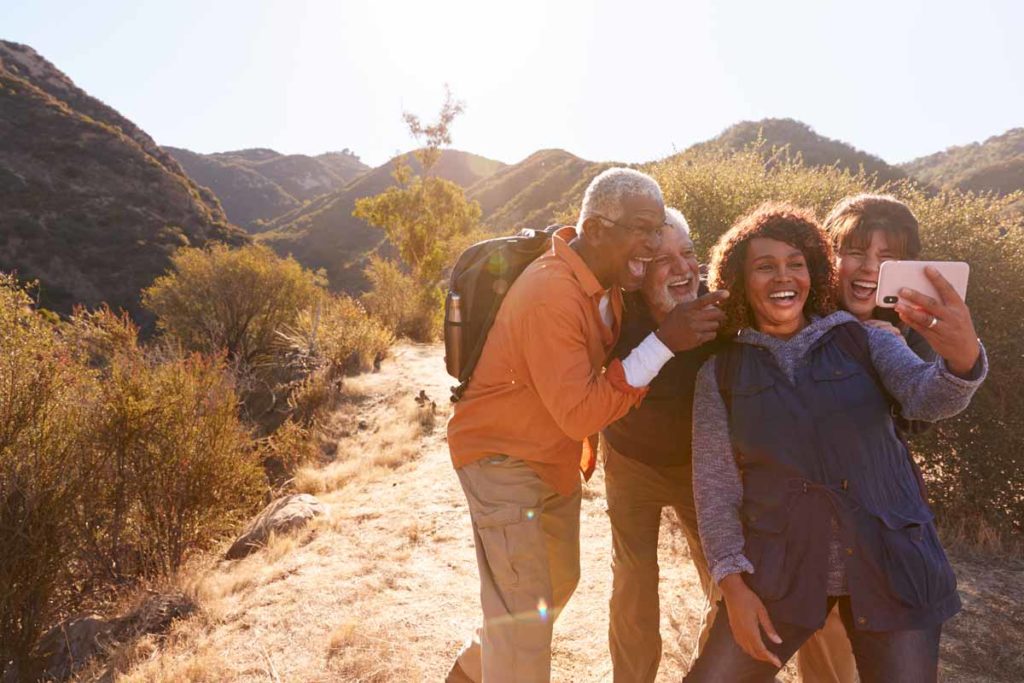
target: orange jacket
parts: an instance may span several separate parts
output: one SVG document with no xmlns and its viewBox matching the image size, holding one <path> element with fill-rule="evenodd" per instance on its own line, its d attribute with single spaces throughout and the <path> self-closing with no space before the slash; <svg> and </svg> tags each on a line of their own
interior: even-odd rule
<svg viewBox="0 0 1024 683">
<path fill-rule="evenodd" d="M 603 369 L 619 333 L 622 311 L 621 291 L 613 287 L 610 301 L 614 319 L 612 330 L 603 323 L 598 307 L 605 290 L 577 253 L 567 244 L 576 234 L 572 227 L 560 230 L 552 239 L 552 248 L 529 266 L 511 286 L 502 304 L 467 389 L 448 424 L 448 441 L 454 466 L 458 468 L 488 455 L 503 454 L 526 461 L 557 492 L 567 496 L 577 488 L 581 468 L 588 478 L 594 467 L 596 434 L 639 402 L 646 390 L 629 386 L 618 359 Z"/>
</svg>

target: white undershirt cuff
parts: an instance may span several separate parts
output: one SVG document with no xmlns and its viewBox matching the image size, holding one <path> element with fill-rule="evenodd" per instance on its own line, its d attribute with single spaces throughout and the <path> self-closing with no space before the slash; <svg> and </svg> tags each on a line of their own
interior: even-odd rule
<svg viewBox="0 0 1024 683">
<path fill-rule="evenodd" d="M 673 358 L 674 353 L 652 332 L 635 348 L 622 361 L 625 376 L 629 385 L 635 388 L 647 387 L 667 362 Z"/>
</svg>

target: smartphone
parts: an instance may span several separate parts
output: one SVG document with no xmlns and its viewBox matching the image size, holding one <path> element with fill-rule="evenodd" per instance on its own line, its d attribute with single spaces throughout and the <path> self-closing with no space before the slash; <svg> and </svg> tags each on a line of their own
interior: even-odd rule
<svg viewBox="0 0 1024 683">
<path fill-rule="evenodd" d="M 930 266 L 936 268 L 939 272 L 951 285 L 961 298 L 965 300 L 969 273 L 969 263 L 956 261 L 886 261 L 881 264 L 876 293 L 876 306 L 887 308 L 894 308 L 899 300 L 898 292 L 901 288 L 908 287 L 937 300 L 941 300 L 937 291 L 924 272 L 925 267 Z"/>
</svg>

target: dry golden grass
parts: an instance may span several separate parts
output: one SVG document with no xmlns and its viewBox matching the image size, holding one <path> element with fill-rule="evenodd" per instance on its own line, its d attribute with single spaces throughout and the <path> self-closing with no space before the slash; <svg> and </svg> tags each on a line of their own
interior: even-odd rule
<svg viewBox="0 0 1024 683">
<path fill-rule="evenodd" d="M 328 670 L 346 681 L 356 681 L 368 683 L 382 683 L 400 680 L 415 680 L 416 668 L 410 660 L 410 654 L 383 629 L 369 627 L 364 623 L 348 621 L 336 627 L 331 633 L 327 648 L 326 661 Z"/>
<path fill-rule="evenodd" d="M 305 466 L 296 471 L 291 487 L 298 492 L 319 495 L 340 489 L 354 482 L 364 483 L 379 480 L 384 470 L 396 470 L 416 461 L 421 455 L 423 438 L 433 433 L 437 423 L 439 410 L 429 402 L 418 403 L 409 391 L 398 390 L 381 397 L 371 403 L 376 413 L 376 420 L 349 419 L 356 429 L 334 429 L 338 432 L 347 434 L 336 447 L 334 461 L 324 466 Z M 358 378 L 360 382 L 351 379 L 346 385 L 346 390 L 355 402 L 367 403 L 366 378 Z"/>
<path fill-rule="evenodd" d="M 1024 562 L 1024 540 L 1019 536 L 1011 536 L 996 529 L 981 517 L 971 520 L 961 519 L 954 523 L 942 523 L 939 529 L 943 543 L 950 552 L 972 558 L 983 558 L 995 561 L 1011 561 Z"/>
<path fill-rule="evenodd" d="M 333 417 L 347 434 L 338 443 L 336 461 L 324 468 L 299 472 L 295 486 L 316 494 L 329 509 L 296 535 L 271 538 L 267 547 L 242 560 L 199 565 L 186 582 L 201 607 L 198 614 L 175 624 L 165 638 L 141 640 L 118 655 L 119 680 L 146 683 L 189 681 L 276 681 L 324 683 L 331 681 L 441 681 L 459 647 L 479 621 L 479 586 L 471 531 L 464 496 L 450 465 L 443 430 L 448 404 L 427 416 L 413 398 L 422 388 L 435 400 L 448 394 L 438 347 L 402 344 L 380 374 L 361 376 L 348 414 Z M 1024 590 L 1024 571 L 957 561 L 967 610 L 949 624 L 943 643 L 943 679 L 961 681 L 1024 681 L 1024 610 L 1018 597 Z M 610 681 L 611 667 L 607 651 L 610 539 L 600 470 L 586 487 L 581 516 L 581 582 L 555 629 L 553 681 Z M 664 515 L 660 545 L 663 655 L 658 681 L 678 681 L 686 670 L 702 600 L 684 538 L 671 514 Z M 791 666 L 779 678 L 795 681 Z"/>
</svg>

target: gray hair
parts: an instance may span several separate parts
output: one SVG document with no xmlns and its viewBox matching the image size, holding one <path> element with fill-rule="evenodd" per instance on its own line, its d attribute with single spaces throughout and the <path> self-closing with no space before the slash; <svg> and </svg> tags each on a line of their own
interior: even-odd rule
<svg viewBox="0 0 1024 683">
<path fill-rule="evenodd" d="M 674 207 L 665 207 L 665 221 L 666 225 L 680 230 L 685 236 L 690 237 L 690 228 L 686 219 L 680 210 Z"/>
<path fill-rule="evenodd" d="M 611 168 L 601 173 L 592 180 L 585 191 L 577 227 L 582 232 L 584 222 L 591 216 L 598 215 L 610 220 L 618 220 L 624 213 L 623 202 L 627 196 L 645 196 L 663 203 L 663 195 L 658 183 L 650 176 L 630 168 Z"/>
</svg>

